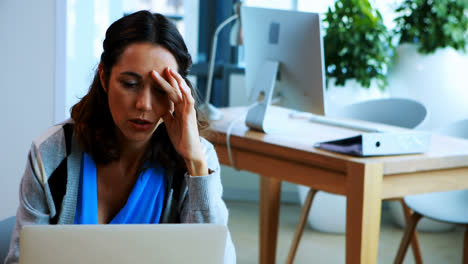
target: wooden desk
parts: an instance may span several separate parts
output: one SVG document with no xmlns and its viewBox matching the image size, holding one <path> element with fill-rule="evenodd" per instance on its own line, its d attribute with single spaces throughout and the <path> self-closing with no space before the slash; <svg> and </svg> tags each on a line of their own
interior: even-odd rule
<svg viewBox="0 0 468 264">
<path fill-rule="evenodd" d="M 468 141 L 454 138 L 433 135 L 430 151 L 424 154 L 363 158 L 358 158 L 334 153 L 314 148 L 314 143 L 358 134 L 359 132 L 347 129 L 323 125 L 288 117 L 289 110 L 275 107 L 270 113 L 279 125 L 278 130 L 268 134 L 252 131 L 245 126 L 243 119 L 235 123 L 231 132 L 231 145 L 234 163 L 238 169 L 249 171 L 260 174 L 260 264 L 275 264 L 279 214 L 281 180 L 308 186 L 316 189 L 347 196 L 346 253 L 346 263 L 377 263 L 378 244 L 381 215 L 381 203 L 382 199 L 398 198 L 408 195 L 436 191 L 444 191 L 468 188 Z M 215 146 L 221 163 L 230 166 L 226 144 L 226 132 L 232 121 L 246 115 L 246 108 L 224 108 L 224 119 L 212 123 L 208 137 Z"/>
</svg>

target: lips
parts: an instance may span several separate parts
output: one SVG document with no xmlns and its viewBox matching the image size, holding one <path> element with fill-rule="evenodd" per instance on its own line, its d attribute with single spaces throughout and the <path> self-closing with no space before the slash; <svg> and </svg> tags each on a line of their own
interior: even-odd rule
<svg viewBox="0 0 468 264">
<path fill-rule="evenodd" d="M 142 119 L 134 119 L 130 121 L 133 122 L 134 122 L 138 124 L 147 124 L 151 123 L 150 121 Z"/>
<path fill-rule="evenodd" d="M 131 121 L 130 119 L 130 124 L 135 130 L 140 131 L 144 131 L 148 130 L 152 127 L 153 123 L 151 121 L 143 119 L 132 119 Z"/>
</svg>

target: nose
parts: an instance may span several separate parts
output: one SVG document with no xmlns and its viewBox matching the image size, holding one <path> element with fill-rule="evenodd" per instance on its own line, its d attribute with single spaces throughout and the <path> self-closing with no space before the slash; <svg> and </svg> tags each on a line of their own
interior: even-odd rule
<svg viewBox="0 0 468 264">
<path fill-rule="evenodd" d="M 141 89 L 139 93 L 137 94 L 136 105 L 137 110 L 142 111 L 150 111 L 152 106 L 152 98 L 151 89 L 148 87 L 143 87 L 145 88 Z"/>
</svg>

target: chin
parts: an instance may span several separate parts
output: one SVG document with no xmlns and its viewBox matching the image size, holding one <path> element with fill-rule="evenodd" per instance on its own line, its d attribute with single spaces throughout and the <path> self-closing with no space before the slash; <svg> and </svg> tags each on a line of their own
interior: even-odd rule
<svg viewBox="0 0 468 264">
<path fill-rule="evenodd" d="M 134 131 L 130 132 L 124 133 L 124 136 L 127 141 L 131 142 L 135 142 L 135 143 L 139 142 L 141 143 L 146 142 L 150 140 L 152 136 L 154 131 L 142 132 L 135 132 Z"/>
<path fill-rule="evenodd" d="M 125 141 L 129 142 L 138 143 L 144 143 L 150 140 L 151 140 L 152 136 L 159 125 L 160 124 L 156 125 L 156 126 L 146 130 L 140 131 L 136 130 L 129 126 L 125 127 L 122 127 L 124 128 L 119 131 L 121 131 L 121 135 L 123 136 Z"/>
<path fill-rule="evenodd" d="M 142 134 L 135 134 L 131 135 L 128 137 L 126 138 L 130 141 L 132 141 L 139 142 L 146 141 L 150 140 L 153 134 L 154 133 L 144 133 L 146 134 L 140 133 Z"/>
</svg>

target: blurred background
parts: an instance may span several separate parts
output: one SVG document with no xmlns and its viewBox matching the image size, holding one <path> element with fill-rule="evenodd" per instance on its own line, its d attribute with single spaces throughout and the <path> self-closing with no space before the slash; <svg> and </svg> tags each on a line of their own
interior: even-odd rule
<svg viewBox="0 0 468 264">
<path fill-rule="evenodd" d="M 114 21 L 126 14 L 143 9 L 161 13 L 172 19 L 184 37 L 194 63 L 189 78 L 196 86 L 201 98 L 205 98 L 209 62 L 213 36 L 217 26 L 234 13 L 235 0 L 100 0 L 0 0 L 0 89 L 2 97 L 0 105 L 1 124 L 0 139 L 0 220 L 15 214 L 18 204 L 18 190 L 31 142 L 50 126 L 69 118 L 71 108 L 87 91 L 98 64 L 106 29 Z M 434 1 L 435 7 L 420 15 L 427 25 L 422 27 L 422 31 L 431 32 L 433 26 L 442 23 L 441 29 L 461 44 L 457 46 L 444 45 L 426 53 L 418 50 L 421 39 L 413 38 L 405 43 L 402 39 L 402 26 L 395 19 L 415 12 L 409 8 L 397 11 L 407 0 L 361 0 L 345 1 L 323 0 L 245 0 L 244 5 L 322 13 L 323 21 L 324 37 L 332 22 L 325 19 L 344 4 L 360 10 L 369 3 L 373 21 L 384 27 L 390 37 L 384 66 L 381 72 L 385 79 L 385 86 L 374 83 L 371 76 L 363 77 L 371 80 L 369 85 L 364 85 L 358 77 L 349 77 L 343 85 L 333 81 L 344 76 L 333 74 L 333 67 L 327 67 L 327 89 L 326 98 L 328 107 L 339 107 L 363 100 L 386 97 L 412 97 L 424 102 L 429 110 L 431 118 L 420 129 L 431 130 L 448 122 L 468 117 L 467 91 L 468 75 L 468 58 L 464 51 L 467 39 L 466 32 L 430 14 L 441 12 L 450 20 L 453 13 L 445 10 Z M 249 104 L 244 75 L 243 47 L 230 45 L 231 24 L 219 33 L 214 70 L 213 91 L 208 95 L 211 103 L 217 107 L 245 105 Z M 258 175 L 223 166 L 224 199 L 232 201 L 258 201 Z M 299 203 L 296 185 L 285 183 L 282 189 L 282 200 L 286 203 Z M 466 0 L 439 0 L 442 6 L 455 2 L 466 7 Z M 347 31 L 352 36 L 363 34 L 365 39 L 368 33 Z M 466 8 L 461 10 L 462 17 L 466 17 Z M 378 35 L 376 39 L 382 39 L 385 35 Z M 459 24 L 466 26 L 463 18 Z M 371 64 L 377 62 L 370 57 Z M 414 0 L 415 4 L 424 1 Z M 323 48 L 327 51 L 326 41 Z"/>
</svg>

